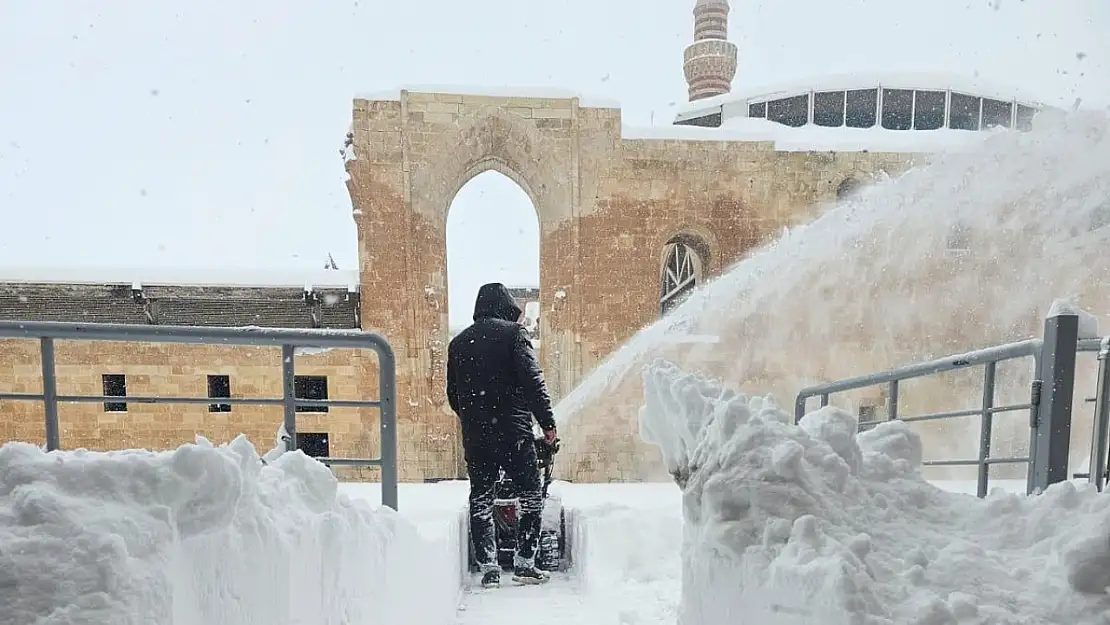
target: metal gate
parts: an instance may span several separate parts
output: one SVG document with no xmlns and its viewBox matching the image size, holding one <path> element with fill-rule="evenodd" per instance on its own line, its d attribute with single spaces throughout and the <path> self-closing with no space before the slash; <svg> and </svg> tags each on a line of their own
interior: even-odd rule
<svg viewBox="0 0 1110 625">
<path fill-rule="evenodd" d="M 286 442 L 286 450 L 296 450 L 296 406 L 302 405 L 345 407 L 378 407 L 380 416 L 380 456 L 376 458 L 315 458 L 328 466 L 379 466 L 381 470 L 381 498 L 383 505 L 397 510 L 397 445 L 395 391 L 395 358 L 389 342 L 379 334 L 354 330 L 318 330 L 296 329 L 164 326 L 88 323 L 0 321 L 0 339 L 36 339 L 40 342 L 43 390 L 42 394 L 20 393 L 0 393 L 0 400 L 27 400 L 44 402 L 47 451 L 60 449 L 58 404 L 64 402 L 92 403 L 117 402 L 159 404 L 212 404 L 214 398 L 147 396 L 114 397 L 58 394 L 55 364 L 55 340 L 93 341 L 281 347 L 283 394 L 281 398 L 217 398 L 218 403 L 258 405 L 281 405 L 284 409 L 284 426 L 289 436 Z M 312 400 L 296 398 L 294 360 L 296 348 L 370 349 L 377 353 L 379 368 L 379 400 Z"/>
</svg>

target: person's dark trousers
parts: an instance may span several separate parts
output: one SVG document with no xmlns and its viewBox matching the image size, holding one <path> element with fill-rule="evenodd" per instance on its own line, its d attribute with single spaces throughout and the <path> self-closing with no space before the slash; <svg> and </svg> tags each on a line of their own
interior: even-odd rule
<svg viewBox="0 0 1110 625">
<path fill-rule="evenodd" d="M 470 483 L 469 511 L 470 517 L 470 532 L 476 561 L 483 573 L 499 569 L 494 533 L 493 504 L 499 467 L 503 467 L 507 476 L 512 482 L 519 500 L 519 518 L 517 526 L 515 567 L 533 567 L 539 543 L 543 505 L 541 480 L 534 443 L 530 438 L 507 440 L 500 444 L 477 444 L 467 451 L 466 458 Z"/>
<path fill-rule="evenodd" d="M 499 570 L 495 537 L 495 526 L 493 515 L 495 488 L 500 466 L 495 449 L 474 448 L 466 450 L 466 460 L 470 486 L 469 502 L 470 534 L 475 560 L 483 574 L 492 571 Z"/>
</svg>

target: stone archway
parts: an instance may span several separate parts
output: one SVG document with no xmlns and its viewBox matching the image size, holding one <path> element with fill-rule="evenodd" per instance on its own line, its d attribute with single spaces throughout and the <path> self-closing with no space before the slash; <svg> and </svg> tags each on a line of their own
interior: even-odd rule
<svg viewBox="0 0 1110 625">
<path fill-rule="evenodd" d="M 558 271 L 560 260 L 546 253 L 545 238 L 567 217 L 558 210 L 571 204 L 568 181 L 576 176 L 567 166 L 568 161 L 561 161 L 546 153 L 541 131 L 532 119 L 510 112 L 511 108 L 478 105 L 469 110 L 460 103 L 460 110 L 454 122 L 437 137 L 439 146 L 429 151 L 425 159 L 411 162 L 413 190 L 424 190 L 412 196 L 411 210 L 427 221 L 434 234 L 423 239 L 422 250 L 442 261 L 426 262 L 423 267 L 437 296 L 438 320 L 428 320 L 440 340 L 445 341 L 448 334 L 446 302 L 446 218 L 451 203 L 461 188 L 477 175 L 492 170 L 502 173 L 518 184 L 527 194 L 538 217 L 540 233 L 540 266 L 541 304 L 547 298 L 541 289 L 553 283 L 551 274 Z M 432 383 L 441 388 L 445 385 L 445 354 L 431 354 L 438 367 L 430 371 Z M 554 356 L 560 352 L 541 348 L 540 357 L 546 371 L 558 371 L 561 365 Z M 440 397 L 437 407 L 446 411 L 445 399 Z M 573 255 L 562 262 L 574 261 Z"/>
<path fill-rule="evenodd" d="M 548 244 L 555 231 L 565 231 L 577 209 L 577 99 L 502 98 L 402 92 L 398 101 L 356 101 L 354 133 L 355 159 L 348 162 L 349 188 L 356 209 L 363 285 L 362 317 L 364 326 L 390 335 L 398 355 L 398 407 L 402 473 L 416 467 L 423 478 L 457 477 L 462 466 L 454 419 L 444 398 L 446 349 L 449 333 L 446 267 L 446 217 L 452 201 L 461 188 L 475 176 L 493 169 L 517 183 L 528 195 L 537 214 L 540 232 L 541 334 L 546 337 L 539 354 L 556 397 L 578 369 L 577 345 L 564 337 L 574 334 L 569 315 L 554 300 L 571 285 L 577 261 L 576 248 Z"/>
</svg>

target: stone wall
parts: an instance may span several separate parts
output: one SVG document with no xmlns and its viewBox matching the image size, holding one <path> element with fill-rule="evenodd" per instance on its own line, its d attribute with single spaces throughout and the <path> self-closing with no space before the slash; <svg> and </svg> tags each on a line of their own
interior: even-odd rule
<svg viewBox="0 0 1110 625">
<path fill-rule="evenodd" d="M 539 217 L 541 237 L 541 360 L 555 398 L 563 396 L 604 357 L 644 325 L 658 318 L 662 247 L 677 234 L 700 241 L 709 256 L 702 261 L 708 275 L 716 274 L 785 226 L 811 219 L 814 202 L 833 199 L 845 179 L 867 176 L 880 169 L 897 174 L 909 165 L 911 158 L 901 154 L 776 152 L 771 143 L 711 141 L 623 139 L 620 109 L 581 106 L 579 99 L 521 98 L 402 92 L 398 101 L 354 101 L 353 143 L 355 159 L 348 162 L 349 186 L 359 233 L 363 293 L 390 292 L 396 297 L 363 301 L 363 326 L 389 336 L 398 354 L 399 417 L 414 434 L 401 440 L 402 456 L 416 458 L 423 477 L 462 475 L 454 421 L 443 396 L 447 334 L 445 232 L 447 210 L 457 191 L 475 175 L 493 169 L 516 181 L 530 197 Z M 567 477 L 592 480 L 633 479 L 641 449 L 627 419 L 597 419 L 563 458 L 576 467 Z M 453 436 L 450 450 L 441 443 L 444 435 Z"/>
<path fill-rule="evenodd" d="M 589 294 L 587 301 L 579 303 L 585 314 L 582 331 L 587 349 L 577 375 L 584 375 L 638 330 L 658 319 L 662 246 L 677 236 L 701 242 L 709 257 L 701 259 L 707 278 L 720 274 L 756 246 L 790 226 L 812 219 L 817 203 L 834 200 L 837 187 L 848 178 L 865 178 L 880 170 L 898 174 L 912 162 L 906 155 L 866 153 L 843 154 L 776 152 L 770 143 L 661 140 L 624 140 L 620 165 L 610 170 L 603 183 L 596 211 L 582 220 L 581 269 L 576 277 L 579 292 Z M 658 477 L 651 470 L 659 466 L 656 448 L 641 442 L 633 410 L 613 410 L 601 407 L 573 417 L 574 431 L 565 433 L 558 471 L 561 478 L 579 481 L 631 481 Z M 623 402 L 612 402 L 610 406 L 638 406 L 641 400 L 638 375 Z"/>
</svg>

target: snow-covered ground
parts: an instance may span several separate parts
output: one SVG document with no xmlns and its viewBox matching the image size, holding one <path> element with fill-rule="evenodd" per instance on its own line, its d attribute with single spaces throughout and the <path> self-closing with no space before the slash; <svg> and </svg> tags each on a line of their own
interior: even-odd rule
<svg viewBox="0 0 1110 625">
<path fill-rule="evenodd" d="M 685 625 L 734 622 L 737 614 L 756 616 L 760 624 L 801 623 L 1107 623 L 1110 498 L 1061 485 L 1040 498 L 997 494 L 986 502 L 930 486 L 912 474 L 921 452 L 913 435 L 895 425 L 881 426 L 852 443 L 850 416 L 826 409 L 795 428 L 773 409 L 750 411 L 747 403 L 676 369 L 653 369 L 645 421 L 675 467 L 694 467 L 684 492 L 675 484 L 555 484 L 552 491 L 573 513 L 574 569 L 542 587 L 477 588 L 464 566 L 466 482 L 400 485 L 400 514 L 380 506 L 377 484 L 339 484 L 325 468 L 298 453 L 273 458 L 266 467 L 244 438 L 216 448 L 203 440 L 171 452 L 45 452 L 18 442 L 0 447 L 0 597 L 5 623 L 46 625 L 75 623 L 200 625 L 397 623 L 406 625 L 488 623 L 518 616 L 536 625 L 551 623 L 647 625 L 676 622 L 681 608 Z M 943 489 L 966 494 L 974 483 L 949 483 Z M 1021 493 L 1024 483 L 1007 481 L 1001 488 Z M 674 425 L 694 424 L 680 436 Z"/>
</svg>

